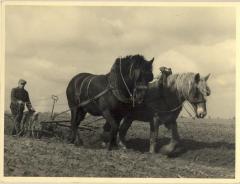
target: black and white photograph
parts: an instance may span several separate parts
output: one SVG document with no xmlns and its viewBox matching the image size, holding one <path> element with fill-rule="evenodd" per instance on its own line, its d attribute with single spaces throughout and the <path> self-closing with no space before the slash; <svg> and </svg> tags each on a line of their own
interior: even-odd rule
<svg viewBox="0 0 240 184">
<path fill-rule="evenodd" d="M 149 4 L 126 4 L 116 5 L 107 3 L 86 5 L 82 4 L 36 4 L 4 4 L 4 106 L 3 177 L 57 177 L 80 178 L 84 177 L 99 178 L 147 178 L 162 179 L 167 178 L 182 179 L 186 178 L 235 179 L 236 167 L 235 149 L 236 137 L 236 58 L 237 48 L 236 29 L 237 23 L 236 6 L 188 6 Z"/>
</svg>

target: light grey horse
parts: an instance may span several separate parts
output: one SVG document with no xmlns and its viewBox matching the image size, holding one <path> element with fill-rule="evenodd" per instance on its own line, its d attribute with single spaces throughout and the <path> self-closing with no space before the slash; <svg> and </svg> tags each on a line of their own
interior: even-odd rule
<svg viewBox="0 0 240 184">
<path fill-rule="evenodd" d="M 183 103 L 187 100 L 193 107 L 197 118 L 203 118 L 207 115 L 206 103 L 206 99 L 205 97 L 210 95 L 210 89 L 207 84 L 207 81 L 210 75 L 209 73 L 206 77 L 200 77 L 200 73 L 183 73 L 179 74 L 175 74 L 168 76 L 166 85 L 160 89 L 158 80 L 155 81 L 149 84 L 149 88 L 143 104 L 135 107 L 133 111 L 126 116 L 124 118 L 119 131 L 120 144 L 125 147 L 126 142 L 125 137 L 129 128 L 134 120 L 137 120 L 146 122 L 150 122 L 150 152 L 153 153 L 156 151 L 156 143 L 158 136 L 159 127 L 162 123 L 169 129 L 171 129 L 172 134 L 171 138 L 170 143 L 162 147 L 161 152 L 168 155 L 172 153 L 180 142 L 180 137 L 178 132 L 176 120 L 180 113 L 181 112 Z M 108 130 L 108 122 L 104 126 L 104 132 L 106 133 Z"/>
</svg>

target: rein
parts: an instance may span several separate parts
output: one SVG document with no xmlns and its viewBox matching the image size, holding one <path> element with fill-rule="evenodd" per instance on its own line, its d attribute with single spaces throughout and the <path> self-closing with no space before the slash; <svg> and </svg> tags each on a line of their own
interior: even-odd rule
<svg viewBox="0 0 240 184">
<path fill-rule="evenodd" d="M 122 73 L 121 58 L 120 59 L 120 75 L 123 82 L 125 86 L 125 88 L 126 88 L 132 102 L 134 108 L 135 104 L 135 99 L 136 85 L 134 86 L 134 90 L 132 94 L 128 86 L 129 85 L 127 85 Z M 133 65 L 132 63 L 130 70 L 130 72 L 131 72 Z"/>
<path fill-rule="evenodd" d="M 183 104 L 184 103 L 180 103 L 179 105 L 169 110 L 163 110 L 165 111 L 158 110 L 152 107 L 151 108 L 155 111 L 159 113 L 170 113 L 175 112 L 181 108 L 182 108 Z M 163 99 L 162 99 L 165 103 L 168 107 L 169 106 L 166 100 L 166 96 L 164 95 Z"/>
<path fill-rule="evenodd" d="M 122 69 L 121 64 L 121 57 L 120 60 L 120 75 L 124 84 L 131 99 L 134 99 L 133 95 L 130 91 L 127 85 L 125 80 L 124 79 L 123 74 L 122 76 L 122 71 L 121 67 Z"/>
<path fill-rule="evenodd" d="M 173 109 L 162 111 L 159 110 L 151 106 L 150 108 L 151 108 L 155 111 L 159 113 L 170 113 L 175 112 L 181 108 L 182 108 L 183 105 L 182 104 L 178 105 L 178 106 L 173 108 Z"/>
</svg>

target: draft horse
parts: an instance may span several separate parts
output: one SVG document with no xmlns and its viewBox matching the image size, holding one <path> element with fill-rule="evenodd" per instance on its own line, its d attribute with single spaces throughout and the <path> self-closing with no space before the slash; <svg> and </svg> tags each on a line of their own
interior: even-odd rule
<svg viewBox="0 0 240 184">
<path fill-rule="evenodd" d="M 163 88 L 159 86 L 159 81 L 157 80 L 149 84 L 149 87 L 145 98 L 143 103 L 135 107 L 133 111 L 125 116 L 122 123 L 120 127 L 119 134 L 120 144 L 126 146 L 126 142 L 125 137 L 129 128 L 134 120 L 142 121 L 150 123 L 150 153 L 156 152 L 156 144 L 158 137 L 159 127 L 162 123 L 169 129 L 171 129 L 172 134 L 171 139 L 169 144 L 162 147 L 161 152 L 164 154 L 168 155 L 172 154 L 177 146 L 180 142 L 180 137 L 178 132 L 176 119 L 177 119 L 182 109 L 183 102 L 188 101 L 193 107 L 197 118 L 204 118 L 207 114 L 206 103 L 206 99 L 205 97 L 210 95 L 210 89 L 207 83 L 210 74 L 205 77 L 200 77 L 200 73 L 182 73 L 180 74 L 175 74 L 168 76 L 166 84 Z M 107 121 L 104 127 L 104 134 L 107 134 L 110 125 Z"/>
<path fill-rule="evenodd" d="M 142 55 L 131 55 L 123 58 L 117 58 L 112 66 L 111 70 L 108 74 L 102 75 L 96 75 L 89 73 L 80 73 L 72 78 L 67 87 L 66 92 L 69 107 L 71 110 L 71 124 L 72 136 L 70 141 L 76 145 L 81 145 L 83 144 L 78 131 L 78 127 L 80 123 L 85 117 L 86 113 L 96 116 L 103 116 L 111 125 L 108 149 L 110 150 L 115 146 L 117 146 L 117 135 L 121 119 L 137 104 L 142 103 L 147 89 L 148 83 L 153 80 L 152 65 L 154 58 L 148 62 Z"/>
</svg>

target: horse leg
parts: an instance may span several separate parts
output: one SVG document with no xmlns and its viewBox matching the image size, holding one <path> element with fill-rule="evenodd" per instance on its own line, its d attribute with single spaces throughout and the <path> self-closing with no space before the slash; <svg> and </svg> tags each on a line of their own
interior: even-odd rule
<svg viewBox="0 0 240 184">
<path fill-rule="evenodd" d="M 120 142 L 119 140 L 119 145 L 124 149 L 126 149 L 126 137 L 125 139 L 128 130 L 130 127 L 133 121 L 131 118 L 127 117 L 124 118 L 119 130 L 119 138 Z"/>
<path fill-rule="evenodd" d="M 117 136 L 119 125 L 120 120 L 118 120 L 112 116 L 112 115 L 109 110 L 107 110 L 103 112 L 103 116 L 104 116 L 107 122 L 109 122 L 111 127 L 110 134 L 108 149 L 109 150 L 110 150 L 115 146 L 117 146 Z"/>
<path fill-rule="evenodd" d="M 78 130 L 78 125 L 79 127 L 80 123 L 84 118 L 86 114 L 83 110 L 82 108 L 75 108 L 71 110 L 71 124 L 72 134 L 71 143 L 73 143 L 77 146 L 79 146 L 83 144 L 82 139 L 81 141 L 80 136 Z"/>
<path fill-rule="evenodd" d="M 175 149 L 177 145 L 178 145 L 180 141 L 180 137 L 178 132 L 177 123 L 176 121 L 172 123 L 169 126 L 169 127 L 171 130 L 171 139 L 169 143 L 169 144 L 166 145 L 161 148 L 161 152 L 166 155 L 168 155 L 172 153 Z"/>
<path fill-rule="evenodd" d="M 159 127 L 160 123 L 159 118 L 156 116 L 154 116 L 153 121 L 150 122 L 150 145 L 149 152 L 151 153 L 155 153 L 156 151 L 156 146 L 158 138 Z"/>
<path fill-rule="evenodd" d="M 103 131 L 101 135 L 101 145 L 103 148 L 107 147 L 107 145 L 109 142 L 110 134 L 111 126 L 109 122 L 107 121 L 106 121 L 103 127 Z"/>
<path fill-rule="evenodd" d="M 76 122 L 76 117 L 77 115 L 76 108 L 72 109 L 71 110 L 71 132 L 70 143 L 72 143 L 72 145 L 75 141 L 76 137 L 76 133 L 74 129 L 75 129 L 76 125 L 75 126 Z"/>
</svg>

